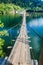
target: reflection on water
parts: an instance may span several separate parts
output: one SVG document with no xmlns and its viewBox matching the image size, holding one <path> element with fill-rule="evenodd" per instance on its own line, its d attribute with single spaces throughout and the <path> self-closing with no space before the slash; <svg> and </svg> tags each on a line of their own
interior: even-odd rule
<svg viewBox="0 0 43 65">
<path fill-rule="evenodd" d="M 31 20 L 29 24 L 30 26 L 31 27 L 38 32 L 41 37 L 43 36 L 43 18 L 39 18 L 37 19 L 33 19 L 32 22 Z M 40 30 L 41 30 L 41 31 L 40 32 Z"/>
<path fill-rule="evenodd" d="M 27 22 L 27 31 L 29 31 L 28 35 L 32 38 L 30 39 L 31 41 L 30 46 L 32 46 L 33 50 L 32 48 L 33 54 L 35 59 L 39 59 L 40 52 L 41 44 L 41 38 L 39 38 L 43 36 L 43 18 L 39 18 L 33 19 L 34 18 L 30 19 L 32 18 L 29 19 L 28 16 L 26 22 L 27 20 L 26 24 Z M 10 28 L 8 32 L 9 32 L 9 37 L 3 37 L 6 41 L 7 46 L 9 43 L 9 47 L 11 44 L 13 47 L 14 41 L 11 40 L 16 39 L 19 33 L 20 29 L 21 26 L 19 25 L 16 27 L 11 28 L 11 27 L 17 25 L 15 24 L 21 23 L 21 17 L 19 16 L 20 17 L 15 16 L 17 17 L 13 17 L 9 16 L 11 17 L 7 16 L 2 17 L 4 16 L 0 16 L 0 19 L 3 23 L 4 21 L 5 27 L 4 29 L 6 29 Z M 5 50 L 7 54 L 8 51 Z M 9 50 L 10 52 L 10 49 Z M 9 56 L 9 53 L 8 54 Z"/>
<path fill-rule="evenodd" d="M 31 41 L 30 45 L 32 46 L 33 50 L 34 57 L 37 59 L 39 59 L 40 52 L 41 46 L 41 42 L 43 35 L 43 18 L 38 18 L 30 20 L 30 23 L 28 19 L 27 28 L 30 32 L 29 33 L 31 34 L 29 34 L 31 38 L 32 43 Z"/>
</svg>

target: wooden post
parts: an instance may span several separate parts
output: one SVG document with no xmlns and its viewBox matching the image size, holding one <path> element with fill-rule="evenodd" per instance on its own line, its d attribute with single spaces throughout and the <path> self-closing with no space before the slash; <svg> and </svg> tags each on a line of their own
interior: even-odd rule
<svg viewBox="0 0 43 65">
<path fill-rule="evenodd" d="M 42 43 L 41 50 L 40 54 L 39 65 L 43 65 L 43 37 L 42 39 Z"/>
</svg>

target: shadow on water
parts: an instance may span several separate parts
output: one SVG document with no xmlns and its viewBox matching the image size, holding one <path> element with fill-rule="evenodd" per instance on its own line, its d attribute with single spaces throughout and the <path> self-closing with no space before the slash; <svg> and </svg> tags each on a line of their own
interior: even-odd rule
<svg viewBox="0 0 43 65">
<path fill-rule="evenodd" d="M 17 14 L 15 15 L 0 15 L 0 19 L 4 24 L 6 28 L 10 28 L 14 26 L 19 23 L 21 23 L 22 16 Z"/>
</svg>

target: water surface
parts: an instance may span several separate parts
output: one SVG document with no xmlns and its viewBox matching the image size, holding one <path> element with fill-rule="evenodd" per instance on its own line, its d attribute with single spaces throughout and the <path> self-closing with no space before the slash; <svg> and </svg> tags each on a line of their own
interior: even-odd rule
<svg viewBox="0 0 43 65">
<path fill-rule="evenodd" d="M 27 34 L 28 34 L 28 36 L 30 36 L 31 37 L 30 40 L 31 40 L 30 46 L 32 46 L 32 50 L 31 50 L 31 56 L 33 52 L 33 57 L 32 58 L 34 58 L 34 59 L 39 59 L 39 56 L 40 56 L 41 43 L 42 43 L 41 40 L 43 36 L 43 18 L 41 17 L 40 18 L 30 18 L 28 17 L 26 18 L 26 25 L 27 25 Z M 6 47 L 4 47 L 4 50 L 6 52 L 6 55 L 9 55 L 10 52 L 8 53 L 8 51 L 10 51 L 11 49 L 7 49 L 7 52 L 5 48 L 8 46 L 11 46 L 12 45 L 13 46 L 14 45 L 14 41 L 11 40 L 16 40 L 18 35 L 19 35 L 20 32 L 20 28 L 22 23 L 22 17 L 21 16 L 18 16 L 16 15 L 16 16 L 8 16 L 7 14 L 6 16 L 0 15 L 0 20 L 5 23 L 4 24 L 5 25 L 3 29 L 5 29 L 8 30 L 9 36 L 7 36 L 6 37 L 4 36 L 2 37 L 3 38 L 5 39 L 5 45 Z M 16 24 L 17 26 L 15 27 Z M 18 26 L 17 24 L 19 24 Z M 6 46 L 7 43 L 7 46 Z M 7 53 L 8 53 L 8 54 Z"/>
</svg>

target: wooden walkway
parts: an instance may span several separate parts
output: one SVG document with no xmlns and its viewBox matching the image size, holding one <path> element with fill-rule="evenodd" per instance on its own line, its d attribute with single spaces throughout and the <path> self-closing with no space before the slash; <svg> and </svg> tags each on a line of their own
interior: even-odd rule
<svg viewBox="0 0 43 65">
<path fill-rule="evenodd" d="M 24 9 L 23 14 L 23 22 L 21 27 L 19 36 L 18 36 L 14 46 L 8 59 L 8 63 L 7 61 L 6 65 L 32 65 L 31 62 L 31 58 L 30 53 L 29 44 L 30 40 L 27 39 L 31 37 L 28 37 L 27 33 L 26 24 L 26 11 Z"/>
</svg>

